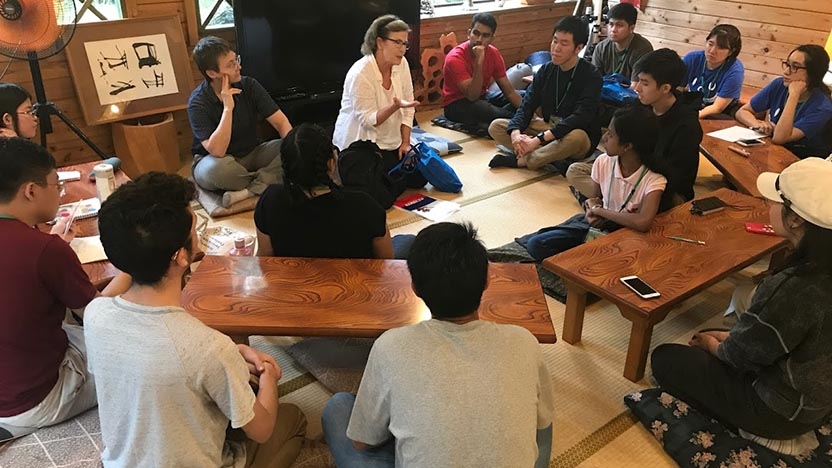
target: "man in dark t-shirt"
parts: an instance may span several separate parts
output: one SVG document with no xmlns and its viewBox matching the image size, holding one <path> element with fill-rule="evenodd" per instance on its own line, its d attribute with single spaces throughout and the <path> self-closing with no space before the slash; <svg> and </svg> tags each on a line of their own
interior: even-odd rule
<svg viewBox="0 0 832 468">
<path fill-rule="evenodd" d="M 192 150 L 195 159 L 192 168 L 194 180 L 204 189 L 223 191 L 222 206 L 228 207 L 237 202 L 261 194 L 269 184 L 277 182 L 280 177 L 280 139 L 261 142 L 257 134 L 257 124 L 264 119 L 277 130 L 282 138 L 293 128 L 288 119 L 261 84 L 252 78 L 241 75 L 241 59 L 232 49 L 228 42 L 220 38 L 209 36 L 201 39 L 193 49 L 193 60 L 206 79 L 190 94 L 187 111 L 194 139 Z"/>
<path fill-rule="evenodd" d="M 519 108 L 511 119 L 495 119 L 489 127 L 489 133 L 498 145 L 512 150 L 512 154 L 497 154 L 491 160 L 489 167 L 527 167 L 531 169 L 538 169 L 551 162 L 568 159 L 582 159 L 592 154 L 600 139 L 600 126 L 597 113 L 603 79 L 592 64 L 579 59 L 578 55 L 585 45 L 588 37 L 587 28 L 578 17 L 570 16 L 560 20 L 555 27 L 551 46 L 552 62 L 543 65 L 535 74 L 533 82 L 526 92 Z M 534 120 L 535 112 L 540 107 L 544 121 Z"/>
<path fill-rule="evenodd" d="M 60 423 L 96 405 L 96 396 L 92 378 L 87 369 L 82 327 L 63 323 L 68 308 L 83 316 L 83 309 L 98 293 L 68 243 L 74 235 L 67 228 L 68 219 L 59 219 L 49 235 L 32 227 L 55 218 L 63 189 L 56 172 L 54 158 L 43 148 L 22 138 L 11 138 L 0 141 L 0 245 L 4 246 L 0 276 L 0 399 L 0 441 L 30 433 L 41 427 Z M 121 294 L 130 285 L 130 277 L 121 273 L 102 293 L 109 295 Z"/>
</svg>

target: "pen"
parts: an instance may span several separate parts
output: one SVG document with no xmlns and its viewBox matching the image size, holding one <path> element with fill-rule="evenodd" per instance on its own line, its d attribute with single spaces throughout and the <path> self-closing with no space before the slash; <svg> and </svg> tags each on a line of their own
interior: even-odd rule
<svg viewBox="0 0 832 468">
<path fill-rule="evenodd" d="M 701 245 L 706 245 L 705 241 L 691 239 L 677 236 L 666 236 L 667 238 L 679 241 L 696 244 Z"/>
<path fill-rule="evenodd" d="M 741 155 L 745 157 L 749 157 L 750 153 L 747 151 L 737 147 L 733 146 L 728 146 L 728 149 Z"/>
<path fill-rule="evenodd" d="M 65 236 L 68 234 L 72 224 L 74 221 L 77 210 L 80 204 L 81 203 L 77 203 L 74 207 L 71 213 L 63 234 Z"/>
</svg>

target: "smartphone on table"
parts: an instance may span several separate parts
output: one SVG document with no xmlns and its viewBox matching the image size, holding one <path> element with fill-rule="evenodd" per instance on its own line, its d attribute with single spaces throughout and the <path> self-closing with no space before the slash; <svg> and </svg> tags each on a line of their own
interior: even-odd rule
<svg viewBox="0 0 832 468">
<path fill-rule="evenodd" d="M 751 139 L 740 139 L 736 141 L 736 143 L 742 146 L 746 147 L 750 147 L 764 145 L 765 143 L 761 139 L 757 138 L 753 138 Z"/>
<path fill-rule="evenodd" d="M 747 232 L 768 235 L 775 236 L 776 234 L 773 228 L 770 224 L 747 222 L 745 224 L 745 228 Z"/>
<path fill-rule="evenodd" d="M 643 299 L 649 299 L 659 297 L 661 294 L 637 276 L 629 276 L 621 277 L 620 281 Z"/>
</svg>

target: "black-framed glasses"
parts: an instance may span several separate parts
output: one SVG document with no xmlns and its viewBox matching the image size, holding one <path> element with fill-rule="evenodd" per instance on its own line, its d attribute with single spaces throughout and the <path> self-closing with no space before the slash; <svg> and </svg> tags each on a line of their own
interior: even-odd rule
<svg viewBox="0 0 832 468">
<path fill-rule="evenodd" d="M 34 108 L 30 108 L 30 109 L 20 112 L 17 112 L 17 114 L 24 115 L 28 115 L 31 117 L 37 117 L 37 112 Z"/>
<path fill-rule="evenodd" d="M 382 37 L 383 40 L 392 42 L 398 46 L 406 48 L 404 49 L 409 51 L 410 45 L 408 41 L 404 41 L 397 39 L 393 39 L 386 37 Z"/>
<path fill-rule="evenodd" d="M 792 73 L 796 73 L 800 70 L 804 70 L 808 68 L 807 67 L 793 62 L 789 62 L 788 60 L 783 60 L 781 63 L 782 67 L 784 71 L 788 70 Z"/>
<path fill-rule="evenodd" d="M 476 29 L 472 29 L 470 34 L 475 37 L 477 38 L 481 38 L 486 40 L 491 38 L 493 34 L 494 33 L 488 32 L 481 32 Z"/>
<path fill-rule="evenodd" d="M 779 174 L 775 181 L 775 189 L 782 200 L 784 205 L 787 207 L 785 208 L 790 208 L 792 203 L 784 194 L 781 190 L 779 182 L 780 177 Z"/>
</svg>

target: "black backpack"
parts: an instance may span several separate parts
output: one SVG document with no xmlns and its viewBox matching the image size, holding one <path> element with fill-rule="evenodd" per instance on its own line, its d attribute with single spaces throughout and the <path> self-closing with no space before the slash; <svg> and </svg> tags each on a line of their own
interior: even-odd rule
<svg viewBox="0 0 832 468">
<path fill-rule="evenodd" d="M 407 187 L 407 183 L 403 174 L 396 173 L 392 176 L 386 172 L 392 168 L 395 162 L 390 167 L 386 167 L 382 151 L 374 142 L 361 140 L 353 142 L 349 147 L 340 152 L 338 166 L 342 186 L 347 189 L 362 191 L 370 195 L 385 209 L 390 208 L 394 202 L 404 191 Z"/>
</svg>

